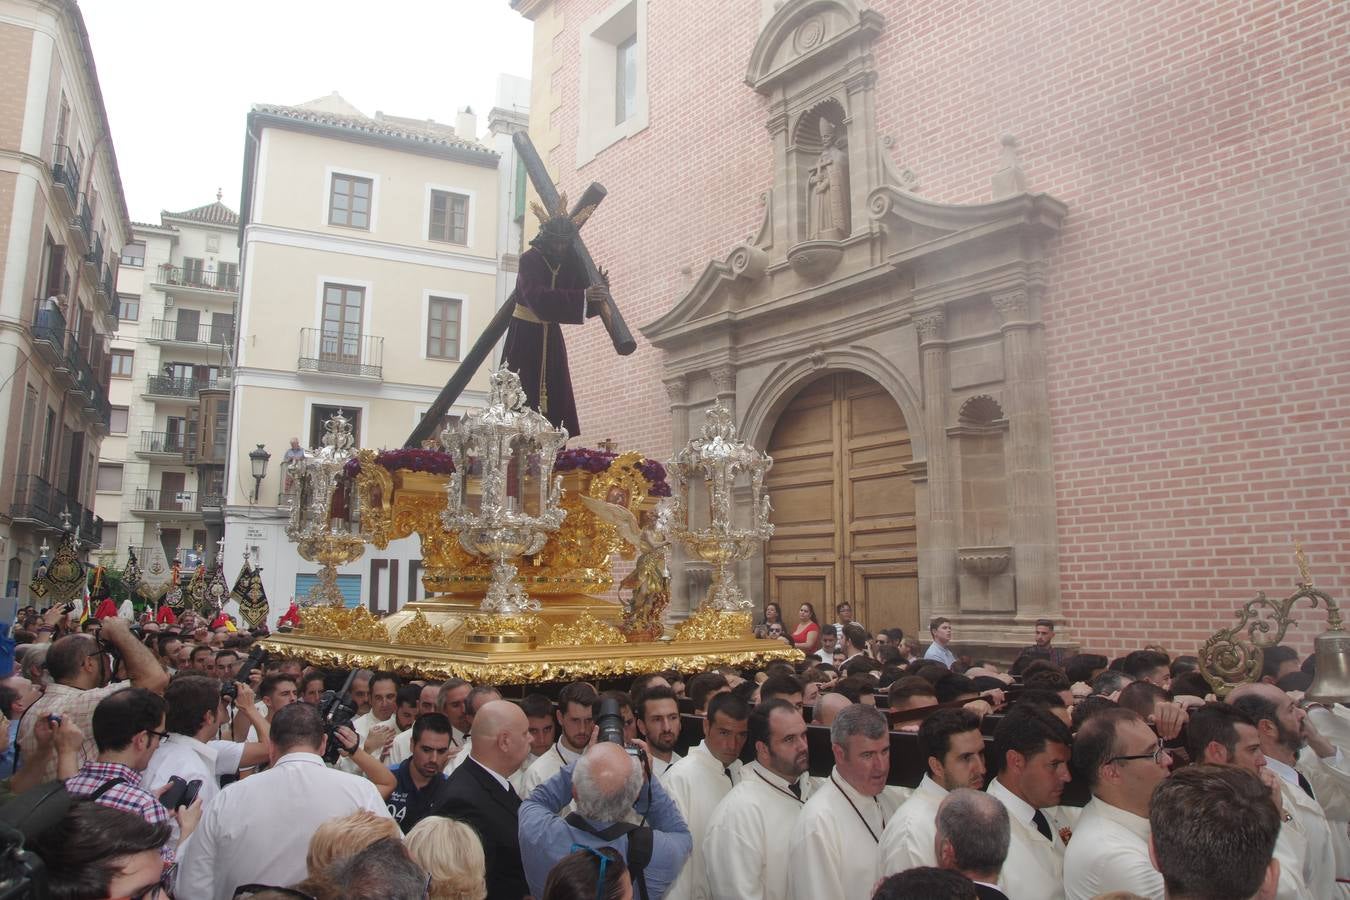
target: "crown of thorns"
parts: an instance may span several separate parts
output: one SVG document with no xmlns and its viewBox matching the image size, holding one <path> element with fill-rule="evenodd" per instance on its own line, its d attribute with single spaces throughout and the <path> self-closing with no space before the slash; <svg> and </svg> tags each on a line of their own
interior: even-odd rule
<svg viewBox="0 0 1350 900">
<path fill-rule="evenodd" d="M 594 204 L 583 207 L 574 215 L 569 216 L 568 209 L 567 195 L 564 193 L 559 196 L 556 209 L 551 212 L 545 207 L 536 201 L 531 201 L 530 206 L 533 213 L 544 226 L 561 221 L 569 222 L 572 226 L 579 228 L 586 222 L 596 209 Z"/>
</svg>

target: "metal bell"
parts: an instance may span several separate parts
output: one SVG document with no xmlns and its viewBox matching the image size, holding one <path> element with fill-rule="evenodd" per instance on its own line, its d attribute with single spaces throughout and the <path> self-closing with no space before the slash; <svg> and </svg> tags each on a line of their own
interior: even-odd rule
<svg viewBox="0 0 1350 900">
<path fill-rule="evenodd" d="M 1318 636 L 1315 641 L 1315 651 L 1316 663 L 1315 676 L 1305 695 L 1310 700 L 1326 703 L 1338 702 L 1350 705 L 1350 632 L 1334 628 Z"/>
</svg>

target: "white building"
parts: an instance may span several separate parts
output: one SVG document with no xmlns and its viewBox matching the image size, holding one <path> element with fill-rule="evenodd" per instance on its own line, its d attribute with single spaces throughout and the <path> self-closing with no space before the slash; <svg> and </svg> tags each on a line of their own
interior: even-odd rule
<svg viewBox="0 0 1350 900">
<path fill-rule="evenodd" d="M 478 141 L 476 117 L 466 109 L 453 126 L 380 114 L 370 118 L 335 94 L 297 106 L 256 105 L 248 116 L 240 234 L 242 279 L 230 401 L 231 416 L 224 510 L 227 572 L 232 576 L 246 550 L 256 554 L 276 617 L 292 597 L 306 594 L 318 565 L 301 559 L 285 535 L 284 454 L 292 437 L 308 448 L 318 446 L 324 422 L 339 410 L 353 421 L 358 447 L 401 447 L 513 285 L 521 235 L 515 158 Z M 340 569 L 340 585 L 349 601 L 388 611 L 421 595 L 418 540 L 413 536 Z M 510 128 L 523 126 L 525 113 L 509 97 L 494 119 L 493 146 L 509 145 Z M 452 409 L 451 416 L 484 404 L 489 367 L 484 366 Z M 254 482 L 249 454 L 261 448 L 271 455 L 265 478 Z M 515 99 L 528 92 L 512 84 Z"/>
<path fill-rule="evenodd" d="M 171 560 L 178 550 L 206 549 L 212 555 L 221 530 L 228 406 L 225 393 L 232 349 L 239 278 L 236 213 L 221 202 L 218 191 L 216 201 L 181 213 L 162 212 L 160 225 L 133 223 L 134 241 L 123 248 L 118 280 L 119 326 L 111 348 L 112 429 L 100 455 L 97 513 L 103 518 L 103 553 L 115 550 L 118 564 L 124 564 L 130 547 L 144 560 L 143 548 L 158 543 Z"/>
</svg>

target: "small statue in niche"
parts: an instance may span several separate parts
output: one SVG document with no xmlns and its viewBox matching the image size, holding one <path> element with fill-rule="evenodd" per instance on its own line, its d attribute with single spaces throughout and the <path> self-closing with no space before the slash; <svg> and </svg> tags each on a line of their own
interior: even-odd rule
<svg viewBox="0 0 1350 900">
<path fill-rule="evenodd" d="M 848 160 L 842 129 L 823 115 L 819 120 L 820 137 L 823 145 L 815 165 L 808 170 L 808 183 L 810 191 L 809 239 L 838 240 L 847 237 L 850 229 Z"/>
</svg>

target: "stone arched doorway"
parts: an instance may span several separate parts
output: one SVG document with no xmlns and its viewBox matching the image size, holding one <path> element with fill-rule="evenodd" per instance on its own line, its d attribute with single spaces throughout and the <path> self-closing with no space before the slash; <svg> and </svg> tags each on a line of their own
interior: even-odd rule
<svg viewBox="0 0 1350 900">
<path fill-rule="evenodd" d="M 765 599 L 781 602 L 787 623 L 795 623 L 797 605 L 813 602 L 823 625 L 834 621 L 834 604 L 847 600 L 853 605 L 857 618 L 871 628 L 898 626 L 913 634 L 920 622 L 915 485 L 907 468 L 913 457 L 908 425 L 897 403 L 879 383 L 860 373 L 842 372 L 823 376 L 805 385 L 785 407 L 775 423 L 766 449 L 776 460 L 765 485 L 772 495 L 776 531 L 764 551 Z"/>
</svg>

